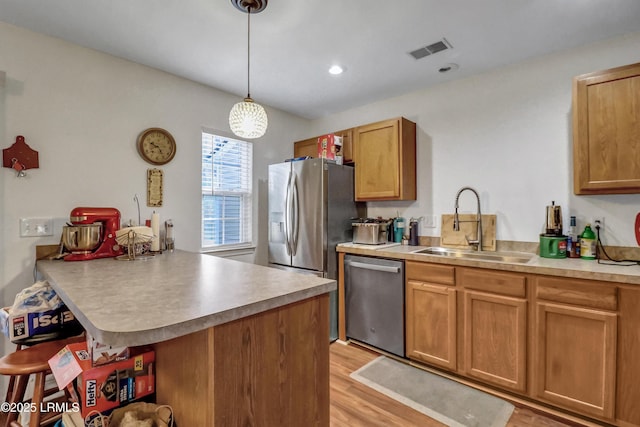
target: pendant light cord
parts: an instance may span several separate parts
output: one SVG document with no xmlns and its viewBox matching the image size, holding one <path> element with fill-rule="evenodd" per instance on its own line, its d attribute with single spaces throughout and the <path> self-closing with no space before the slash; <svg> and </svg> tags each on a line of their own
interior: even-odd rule
<svg viewBox="0 0 640 427">
<path fill-rule="evenodd" d="M 247 46 L 247 98 L 251 98 L 250 93 L 250 24 L 251 6 L 248 6 L 247 10 L 248 20 L 248 26 L 247 24 L 248 29 Z"/>
</svg>

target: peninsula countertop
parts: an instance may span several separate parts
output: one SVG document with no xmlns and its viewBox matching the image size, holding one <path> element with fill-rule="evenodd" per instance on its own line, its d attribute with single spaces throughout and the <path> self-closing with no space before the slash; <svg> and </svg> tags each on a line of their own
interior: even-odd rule
<svg viewBox="0 0 640 427">
<path fill-rule="evenodd" d="M 118 261 L 112 258 L 70 262 L 43 260 L 37 261 L 37 269 L 51 285 L 89 333 L 97 340 L 105 344 L 134 346 L 156 343 L 188 334 L 336 290 L 336 281 L 207 255 L 182 251 L 157 255 L 149 260 L 131 261 Z"/>
</svg>

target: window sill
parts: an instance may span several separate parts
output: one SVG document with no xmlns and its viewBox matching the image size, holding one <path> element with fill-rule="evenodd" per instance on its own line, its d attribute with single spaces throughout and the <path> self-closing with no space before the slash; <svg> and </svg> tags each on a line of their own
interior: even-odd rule
<svg viewBox="0 0 640 427">
<path fill-rule="evenodd" d="M 254 246 L 239 246 L 237 247 L 211 248 L 203 248 L 201 251 L 202 254 L 212 255 L 222 257 L 229 257 L 245 255 L 254 255 L 256 247 Z"/>
</svg>

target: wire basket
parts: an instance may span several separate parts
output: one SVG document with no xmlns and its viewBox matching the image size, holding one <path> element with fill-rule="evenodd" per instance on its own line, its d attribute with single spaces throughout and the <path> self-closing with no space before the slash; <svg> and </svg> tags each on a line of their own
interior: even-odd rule
<svg viewBox="0 0 640 427">
<path fill-rule="evenodd" d="M 140 226 L 138 227 L 129 227 L 121 229 L 116 232 L 116 242 L 124 248 L 124 254 L 115 258 L 119 260 L 128 260 L 147 259 L 154 256 L 150 253 L 151 243 L 156 237 L 154 236 L 151 227 Z"/>
</svg>

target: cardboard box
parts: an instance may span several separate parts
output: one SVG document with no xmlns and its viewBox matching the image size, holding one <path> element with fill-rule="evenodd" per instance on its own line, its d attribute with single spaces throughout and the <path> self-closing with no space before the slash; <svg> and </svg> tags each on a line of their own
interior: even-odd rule
<svg viewBox="0 0 640 427">
<path fill-rule="evenodd" d="M 341 157 L 342 138 L 333 134 L 329 134 L 318 137 L 318 158 L 324 158 L 334 160 L 340 160 L 342 156 Z"/>
<path fill-rule="evenodd" d="M 100 343 L 87 333 L 87 347 L 91 356 L 92 366 L 98 366 L 114 362 L 128 359 L 130 355 L 130 351 L 129 347 L 123 346 L 112 346 Z"/>
<path fill-rule="evenodd" d="M 85 417 L 92 411 L 98 411 L 102 413 L 153 393 L 155 389 L 155 378 L 154 373 L 155 355 L 154 351 L 145 351 L 139 354 L 132 353 L 131 358 L 93 368 L 86 341 L 68 345 L 48 361 L 58 386 L 61 390 L 75 382 L 75 389 L 79 400 L 81 416 Z"/>
<path fill-rule="evenodd" d="M 59 308 L 40 312 L 17 314 L 12 314 L 10 306 L 0 309 L 0 327 L 5 335 L 7 335 L 12 342 L 18 343 L 28 338 L 36 338 L 39 336 L 45 337 L 55 333 L 59 333 L 62 328 L 69 327 L 80 333 L 81 327 L 72 312 L 64 305 Z"/>
</svg>

